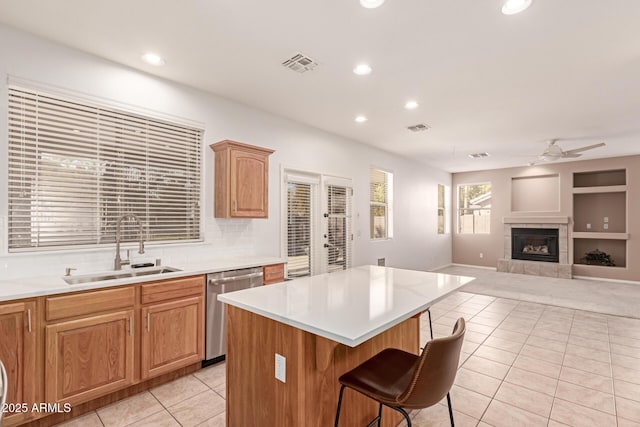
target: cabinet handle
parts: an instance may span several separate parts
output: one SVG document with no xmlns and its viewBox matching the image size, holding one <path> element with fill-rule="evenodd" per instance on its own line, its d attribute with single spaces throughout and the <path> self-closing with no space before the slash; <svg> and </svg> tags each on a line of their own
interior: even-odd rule
<svg viewBox="0 0 640 427">
<path fill-rule="evenodd" d="M 233 204 L 233 212 L 236 213 L 237 211 L 237 199 L 234 199 Z"/>
<path fill-rule="evenodd" d="M 151 331 L 150 330 L 150 312 L 147 312 L 147 322 L 146 324 L 147 332 Z"/>
<path fill-rule="evenodd" d="M 129 316 L 129 336 L 132 336 L 132 332 L 133 326 L 132 316 Z"/>
<path fill-rule="evenodd" d="M 29 308 L 27 311 L 27 322 L 28 332 L 31 333 L 32 331 L 31 315 L 31 311 Z"/>
</svg>

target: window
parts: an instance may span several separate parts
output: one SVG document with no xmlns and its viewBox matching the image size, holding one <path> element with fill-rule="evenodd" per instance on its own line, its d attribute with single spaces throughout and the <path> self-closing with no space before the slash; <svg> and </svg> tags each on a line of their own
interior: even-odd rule
<svg viewBox="0 0 640 427">
<path fill-rule="evenodd" d="M 458 185 L 458 232 L 465 234 L 485 234 L 490 232 L 490 219 L 492 198 L 491 191 L 491 183 L 484 183 L 480 184 Z"/>
<path fill-rule="evenodd" d="M 450 203 L 450 191 L 449 187 L 438 183 L 438 205 L 437 209 L 438 223 L 438 228 L 437 230 L 438 234 L 445 234 L 450 232 L 449 210 L 447 207 Z"/>
<path fill-rule="evenodd" d="M 371 168 L 370 171 L 370 238 L 375 240 L 392 238 L 393 232 L 392 210 L 393 194 L 393 174 L 382 170 Z"/>
<path fill-rule="evenodd" d="M 314 184 L 303 182 L 296 182 L 293 178 L 287 181 L 287 267 L 288 277 L 295 277 L 310 276 L 312 267 L 312 255 L 315 255 L 312 246 L 311 238 L 312 234 L 312 192 L 316 190 Z"/>
<path fill-rule="evenodd" d="M 145 241 L 168 242 L 201 240 L 200 207 L 201 130 L 160 120 L 12 86 L 9 90 L 9 133 L 8 156 L 9 196 L 8 247 L 12 252 L 97 246 L 115 242 L 116 222 L 124 214 L 136 214 L 142 223 Z M 123 221 L 121 241 L 131 241 L 138 239 L 138 227 L 133 221 Z"/>
</svg>

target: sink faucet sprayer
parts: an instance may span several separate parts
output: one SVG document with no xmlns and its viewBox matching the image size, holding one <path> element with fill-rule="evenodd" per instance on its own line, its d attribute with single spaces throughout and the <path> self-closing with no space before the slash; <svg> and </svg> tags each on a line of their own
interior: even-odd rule
<svg viewBox="0 0 640 427">
<path fill-rule="evenodd" d="M 126 260 L 122 260 L 120 254 L 121 222 L 127 218 L 131 218 L 138 224 L 139 232 L 139 254 L 144 254 L 144 250 L 143 229 L 142 224 L 138 217 L 134 214 L 124 214 L 118 219 L 116 227 L 116 254 L 114 262 L 114 270 L 121 270 L 122 265 L 130 264 L 130 257 L 128 256 Z"/>
</svg>

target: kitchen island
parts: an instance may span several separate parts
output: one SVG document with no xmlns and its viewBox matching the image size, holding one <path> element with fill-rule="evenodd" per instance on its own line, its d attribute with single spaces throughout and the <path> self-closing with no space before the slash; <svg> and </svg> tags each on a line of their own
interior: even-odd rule
<svg viewBox="0 0 640 427">
<path fill-rule="evenodd" d="M 221 295 L 217 298 L 226 304 L 227 324 L 227 426 L 327 426 L 333 424 L 339 389 L 338 376 L 385 348 L 394 347 L 417 354 L 419 350 L 419 315 L 432 305 L 474 279 L 468 277 L 373 266 L 364 266 Z M 352 392 L 346 392 L 340 426 L 365 426 L 377 413 L 377 403 Z M 399 420 L 398 414 L 385 407 L 383 426 L 396 425 Z M 276 378 L 277 370 L 284 371 L 284 382 Z"/>
</svg>

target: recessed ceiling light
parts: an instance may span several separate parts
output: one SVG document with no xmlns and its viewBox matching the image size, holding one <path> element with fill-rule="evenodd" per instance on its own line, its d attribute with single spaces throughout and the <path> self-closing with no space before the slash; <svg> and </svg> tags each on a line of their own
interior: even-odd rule
<svg viewBox="0 0 640 427">
<path fill-rule="evenodd" d="M 385 0 L 360 0 L 360 3 L 362 7 L 370 9 L 376 8 L 380 6 L 384 3 Z"/>
<path fill-rule="evenodd" d="M 165 64 L 165 60 L 160 56 L 157 54 L 150 52 L 146 52 L 148 53 L 143 54 L 141 58 L 146 62 L 149 64 L 156 66 L 160 66 Z"/>
<path fill-rule="evenodd" d="M 415 100 L 411 100 L 406 102 L 404 108 L 408 110 L 412 110 L 417 108 L 419 106 L 418 102 L 414 101 Z"/>
<path fill-rule="evenodd" d="M 365 116 L 361 115 L 360 115 L 355 118 L 355 122 L 359 123 L 363 123 L 367 121 L 367 118 Z"/>
<path fill-rule="evenodd" d="M 357 75 L 367 75 L 371 73 L 372 72 L 372 68 L 367 64 L 358 64 L 353 70 L 353 72 Z"/>
<path fill-rule="evenodd" d="M 489 153 L 485 152 L 481 152 L 477 153 L 469 154 L 468 157 L 473 158 L 473 159 L 489 157 L 490 155 Z"/>
<path fill-rule="evenodd" d="M 519 13 L 527 9 L 531 4 L 533 0 L 506 0 L 502 8 L 502 13 L 506 15 L 511 15 Z"/>
</svg>

